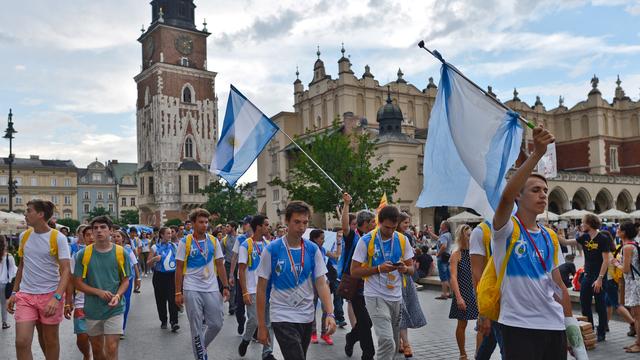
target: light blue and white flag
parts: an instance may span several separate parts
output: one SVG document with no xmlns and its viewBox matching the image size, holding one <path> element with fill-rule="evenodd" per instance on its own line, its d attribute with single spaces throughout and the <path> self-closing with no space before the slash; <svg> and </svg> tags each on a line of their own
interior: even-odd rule
<svg viewBox="0 0 640 360">
<path fill-rule="evenodd" d="M 505 175 L 518 157 L 523 131 L 516 112 L 505 110 L 467 80 L 454 71 L 449 64 L 444 64 L 441 69 L 441 78 L 435 103 L 431 113 L 423 166 L 424 180 L 423 189 L 416 205 L 420 207 L 447 206 L 458 206 L 472 208 L 486 218 L 492 218 L 506 182 Z"/>
<path fill-rule="evenodd" d="M 218 142 L 216 152 L 211 164 L 211 172 L 225 179 L 232 187 L 238 180 L 248 169 L 262 151 L 266 145 L 279 129 L 277 125 L 254 105 L 232 85 L 231 86 L 221 135 Z"/>
</svg>

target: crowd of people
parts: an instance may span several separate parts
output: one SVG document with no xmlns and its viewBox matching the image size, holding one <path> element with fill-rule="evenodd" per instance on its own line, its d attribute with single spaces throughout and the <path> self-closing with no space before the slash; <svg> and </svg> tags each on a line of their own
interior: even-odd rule
<svg viewBox="0 0 640 360">
<path fill-rule="evenodd" d="M 142 278 L 151 275 L 160 328 L 180 332 L 179 312 L 186 314 L 194 359 L 217 358 L 207 350 L 222 328 L 226 312 L 235 317 L 240 338 L 237 344 L 238 355 L 244 357 L 253 340 L 262 344 L 261 359 L 276 359 L 272 348 L 276 340 L 284 360 L 305 359 L 310 344 L 322 341 L 331 346 L 336 328 L 349 326 L 344 348 L 345 356 L 351 357 L 357 344 L 361 349 L 361 359 L 393 359 L 399 354 L 413 358 L 413 348 L 407 332 L 428 324 L 419 300 L 416 279 L 428 276 L 436 267 L 442 288 L 437 300 L 451 300 L 449 318 L 456 320 L 455 334 L 460 358 L 489 359 L 498 347 L 503 359 L 567 359 L 567 349 L 581 344 L 574 341 L 581 334 L 574 321 L 568 290 L 572 275 L 578 279 L 583 314 L 593 323 L 592 298 L 598 315 L 597 338 L 604 342 L 611 314 L 615 310 L 631 327 L 629 335 L 637 339 L 624 350 L 631 353 L 640 352 L 640 250 L 637 239 L 639 226 L 629 222 L 617 225 L 615 236 L 602 229 L 598 217 L 586 215 L 579 230 L 572 234 L 539 224 L 535 218 L 547 208 L 547 179 L 532 172 L 553 136 L 541 127 L 534 131 L 534 152 L 510 177 L 492 219 L 472 227 L 464 223 L 456 228 L 444 220 L 436 233 L 430 226 L 419 232 L 411 226 L 411 217 L 394 206 L 384 206 L 375 214 L 368 210 L 352 211 L 350 194 L 342 194 L 340 224 L 332 246 L 325 246 L 326 231 L 314 229 L 307 234 L 312 209 L 302 201 L 290 201 L 285 210 L 285 224 L 272 226 L 268 218 L 260 214 L 246 216 L 240 223 L 232 222 L 216 225 L 218 216 L 203 209 L 192 210 L 184 224 L 144 232 L 135 227 L 120 228 L 107 216 L 99 216 L 77 229 L 73 242 L 49 223 L 55 207 L 50 201 L 32 200 L 27 205 L 26 218 L 29 228 L 19 236 L 18 261 L 8 252 L 6 240 L 0 237 L 0 285 L 7 293 L 2 298 L 2 329 L 10 328 L 6 311 L 15 315 L 17 359 L 30 359 L 34 333 L 47 360 L 60 358 L 59 326 L 63 318 L 72 319 L 77 346 L 85 359 L 117 359 L 120 340 L 124 339 L 132 293 L 139 292 Z M 585 264 L 581 276 L 572 265 L 572 253 L 563 258 L 563 247 L 572 246 L 584 250 Z M 469 321 L 475 320 L 477 331 L 475 354 L 467 354 L 465 336 Z M 497 295 L 487 308 L 487 294 L 497 289 Z"/>
</svg>

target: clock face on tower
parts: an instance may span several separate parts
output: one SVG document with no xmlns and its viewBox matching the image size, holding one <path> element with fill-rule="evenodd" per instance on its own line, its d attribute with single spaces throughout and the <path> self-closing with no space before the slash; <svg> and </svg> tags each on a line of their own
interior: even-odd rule
<svg viewBox="0 0 640 360">
<path fill-rule="evenodd" d="M 181 35 L 176 38 L 175 42 L 175 46 L 178 51 L 182 54 L 185 55 L 189 55 L 192 53 L 193 49 L 193 41 L 189 36 L 185 35 Z"/>
<path fill-rule="evenodd" d="M 154 52 L 154 48 L 155 48 L 153 37 L 149 37 L 144 46 L 144 55 L 146 59 L 150 59 L 152 56 Z"/>
</svg>

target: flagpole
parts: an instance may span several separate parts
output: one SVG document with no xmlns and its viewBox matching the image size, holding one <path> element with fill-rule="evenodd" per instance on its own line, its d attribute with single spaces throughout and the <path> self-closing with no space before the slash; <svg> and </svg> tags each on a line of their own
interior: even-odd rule
<svg viewBox="0 0 640 360">
<path fill-rule="evenodd" d="M 342 193 L 344 192 L 342 188 L 320 167 L 296 142 L 296 141 L 280 128 L 279 127 L 279 131 L 283 133 L 304 155 L 325 175 L 338 190 Z"/>
<path fill-rule="evenodd" d="M 426 47 L 424 42 L 422 39 L 418 44 L 418 46 L 426 51 L 439 60 L 443 64 L 447 65 L 454 71 L 474 86 L 502 108 L 508 111 L 514 111 L 508 107 L 471 80 L 467 77 L 454 66 L 450 64 L 445 61 L 440 53 L 436 50 L 432 51 Z M 531 122 L 519 115 L 518 119 L 525 123 L 528 128 L 534 129 L 535 125 Z"/>
</svg>

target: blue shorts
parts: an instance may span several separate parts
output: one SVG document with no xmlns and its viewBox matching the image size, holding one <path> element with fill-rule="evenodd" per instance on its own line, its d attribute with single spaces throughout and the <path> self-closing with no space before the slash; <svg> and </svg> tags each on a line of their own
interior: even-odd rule
<svg viewBox="0 0 640 360">
<path fill-rule="evenodd" d="M 74 327 L 74 334 L 86 334 L 87 332 L 86 318 L 75 318 L 73 319 Z"/>
<path fill-rule="evenodd" d="M 620 306 L 618 296 L 618 286 L 616 282 L 612 280 L 607 280 L 604 285 L 605 297 L 605 302 L 607 307 L 611 307 L 616 308 Z"/>
<path fill-rule="evenodd" d="M 437 259 L 437 265 L 440 281 L 444 282 L 445 281 L 449 281 L 450 279 L 450 273 L 449 262 L 444 262 L 439 259 Z"/>
</svg>

